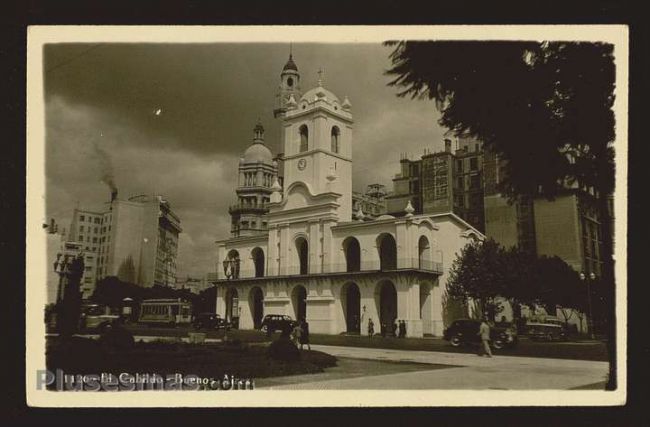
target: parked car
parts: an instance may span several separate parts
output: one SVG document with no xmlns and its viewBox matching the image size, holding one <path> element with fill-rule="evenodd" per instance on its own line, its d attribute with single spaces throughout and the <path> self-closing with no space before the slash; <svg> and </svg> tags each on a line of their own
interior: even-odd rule
<svg viewBox="0 0 650 427">
<path fill-rule="evenodd" d="M 105 307 L 95 304 L 83 305 L 81 309 L 80 326 L 82 330 L 97 330 L 101 332 L 109 328 L 114 324 L 120 322 L 121 318 L 119 315 L 113 314 Z"/>
<path fill-rule="evenodd" d="M 546 341 L 567 340 L 567 334 L 564 327 L 555 323 L 527 323 L 527 334 L 532 340 L 541 341 Z"/>
<path fill-rule="evenodd" d="M 287 329 L 292 329 L 295 325 L 296 322 L 288 315 L 267 314 L 262 321 L 260 326 L 260 330 L 269 334 L 276 331 L 283 331 Z"/>
<path fill-rule="evenodd" d="M 463 345 L 472 344 L 476 345 L 480 343 L 479 330 L 481 321 L 470 319 L 460 319 L 453 322 L 449 327 L 444 330 L 443 336 L 445 340 L 449 341 L 452 346 L 457 347 Z M 499 325 L 490 327 L 490 331 L 491 341 L 494 348 L 499 349 L 506 347 L 512 347 L 516 345 L 518 340 L 516 329 L 510 325 L 504 326 Z"/>
<path fill-rule="evenodd" d="M 193 319 L 193 325 L 194 329 L 214 329 L 218 330 L 221 329 L 228 330 L 232 327 L 231 323 L 222 318 L 219 314 L 213 313 L 200 313 Z"/>
</svg>

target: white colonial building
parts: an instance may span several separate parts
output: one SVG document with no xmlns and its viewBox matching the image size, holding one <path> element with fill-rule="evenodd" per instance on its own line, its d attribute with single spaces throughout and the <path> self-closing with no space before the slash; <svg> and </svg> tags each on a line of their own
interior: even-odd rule
<svg viewBox="0 0 650 427">
<path fill-rule="evenodd" d="M 277 117 L 282 120 L 284 176 L 283 187 L 275 175 L 263 220 L 265 231 L 250 235 L 234 234 L 228 239 L 218 241 L 217 312 L 230 319 L 239 317 L 239 327 L 245 329 L 258 327 L 265 314 L 287 314 L 296 319 L 306 318 L 313 333 L 367 333 L 368 322 L 371 318 L 378 333 L 382 324 L 393 325 L 396 319 L 407 321 L 407 336 L 441 335 L 443 330 L 444 292 L 449 268 L 462 247 L 474 239 L 482 239 L 483 235 L 453 213 L 414 216 L 410 204 L 405 207 L 405 216 L 398 218 L 388 215 L 369 220 L 361 211 L 352 212 L 352 168 L 353 120 L 350 101 L 346 98 L 342 101 L 319 82 L 318 86 L 302 94 L 296 86 L 300 75 L 291 57 L 282 72 Z M 269 163 L 269 171 L 276 170 L 269 155 L 259 160 Z M 260 137 L 253 143 L 260 145 Z"/>
</svg>

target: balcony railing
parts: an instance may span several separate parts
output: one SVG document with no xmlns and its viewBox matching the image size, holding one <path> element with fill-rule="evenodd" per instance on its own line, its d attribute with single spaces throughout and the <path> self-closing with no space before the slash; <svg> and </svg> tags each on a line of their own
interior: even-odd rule
<svg viewBox="0 0 650 427">
<path fill-rule="evenodd" d="M 269 207 L 267 203 L 251 204 L 240 203 L 236 203 L 229 206 L 229 213 L 236 211 L 244 210 L 251 211 L 268 211 Z"/>
<path fill-rule="evenodd" d="M 443 270 L 443 266 L 441 262 L 422 260 L 415 258 L 402 258 L 392 263 L 388 262 L 381 265 L 380 261 L 364 261 L 356 264 L 338 263 L 325 264 L 321 273 L 305 273 L 304 269 L 301 270 L 300 266 L 281 266 L 279 272 L 272 276 L 296 276 L 312 274 L 328 274 L 385 271 L 414 270 L 418 270 L 442 274 Z M 244 279 L 249 279 L 257 277 L 270 277 L 266 273 L 262 276 L 256 275 L 256 270 L 252 269 L 242 269 L 238 271 L 234 270 L 231 280 Z M 221 270 L 219 273 L 219 279 L 226 279 L 225 274 Z"/>
</svg>

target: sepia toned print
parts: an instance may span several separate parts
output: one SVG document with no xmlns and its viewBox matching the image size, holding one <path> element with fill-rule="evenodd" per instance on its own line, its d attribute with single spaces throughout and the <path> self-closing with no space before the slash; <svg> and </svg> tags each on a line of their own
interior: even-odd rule
<svg viewBox="0 0 650 427">
<path fill-rule="evenodd" d="M 388 27 L 381 35 L 365 27 L 342 27 L 338 39 L 327 32 L 318 40 L 304 27 L 278 29 L 266 41 L 260 28 L 193 28 L 184 43 L 173 42 L 174 29 L 161 27 L 112 28 L 103 35 L 83 26 L 69 33 L 54 27 L 34 27 L 30 33 L 28 143 L 28 239 L 43 248 L 26 253 L 37 271 L 28 271 L 28 401 L 37 406 L 285 406 L 288 398 L 298 406 L 593 405 L 625 402 L 625 264 L 626 140 L 627 35 L 621 26 L 564 33 L 543 27 L 520 27 L 519 38 L 501 28 Z M 73 393 L 69 391 L 120 391 L 116 393 Z"/>
</svg>

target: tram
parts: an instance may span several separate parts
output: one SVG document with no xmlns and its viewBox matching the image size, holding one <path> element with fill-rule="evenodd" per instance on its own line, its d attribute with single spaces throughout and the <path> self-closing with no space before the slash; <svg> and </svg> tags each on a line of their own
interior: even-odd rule
<svg viewBox="0 0 650 427">
<path fill-rule="evenodd" d="M 190 302 L 184 301 L 180 299 L 153 299 L 143 300 L 140 305 L 140 313 L 138 322 L 145 324 L 163 324 L 172 326 L 186 324 L 190 324 L 192 320 L 192 306 Z"/>
</svg>

